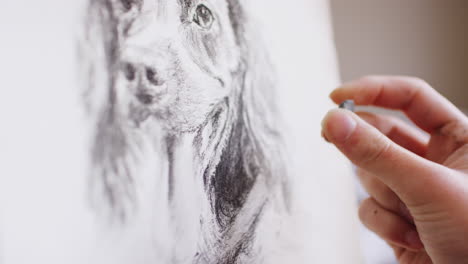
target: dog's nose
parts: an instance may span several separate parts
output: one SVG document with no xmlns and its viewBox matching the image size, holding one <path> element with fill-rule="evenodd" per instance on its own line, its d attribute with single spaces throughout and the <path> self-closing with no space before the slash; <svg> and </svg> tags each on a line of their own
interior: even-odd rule
<svg viewBox="0 0 468 264">
<path fill-rule="evenodd" d="M 164 85 L 165 82 L 161 75 L 153 68 L 149 67 L 145 67 L 145 71 L 144 74 L 147 82 L 152 85 L 156 86 L 160 86 Z"/>
<path fill-rule="evenodd" d="M 147 90 L 148 91 L 138 91 L 135 96 L 142 104 L 149 105 L 155 103 L 158 99 L 158 94 L 155 93 Z"/>
<path fill-rule="evenodd" d="M 142 65 L 137 65 L 130 63 L 125 63 L 122 70 L 125 77 L 128 81 L 136 85 L 132 87 L 136 87 L 135 96 L 140 103 L 147 105 L 156 103 L 161 96 L 161 93 L 163 93 L 165 88 L 165 80 L 162 74 L 153 67 Z"/>
<path fill-rule="evenodd" d="M 129 63 L 125 63 L 122 70 L 126 79 L 131 82 L 135 80 L 137 73 L 135 68 L 133 64 Z"/>
<path fill-rule="evenodd" d="M 142 66 L 141 65 L 140 70 L 134 65 L 130 63 L 125 63 L 123 68 L 123 72 L 127 80 L 132 82 L 136 79 L 137 75 L 142 74 L 145 82 L 146 82 L 151 85 L 157 86 L 161 86 L 164 85 L 165 81 L 164 79 L 158 71 L 152 67 Z"/>
</svg>

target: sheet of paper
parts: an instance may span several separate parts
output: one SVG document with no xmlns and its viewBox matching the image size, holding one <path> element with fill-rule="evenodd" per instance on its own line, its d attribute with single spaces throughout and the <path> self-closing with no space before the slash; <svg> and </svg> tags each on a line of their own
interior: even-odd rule
<svg viewBox="0 0 468 264">
<path fill-rule="evenodd" d="M 332 105 L 327 95 L 339 82 L 327 1 L 280 0 L 132 1 L 105 0 L 85 1 L 21 1 L 5 0 L 0 13 L 2 86 L 0 100 L 0 159 L 0 188 L 2 200 L 0 243 L 4 263 L 335 263 L 360 263 L 355 197 L 350 164 L 320 138 L 320 120 Z"/>
</svg>

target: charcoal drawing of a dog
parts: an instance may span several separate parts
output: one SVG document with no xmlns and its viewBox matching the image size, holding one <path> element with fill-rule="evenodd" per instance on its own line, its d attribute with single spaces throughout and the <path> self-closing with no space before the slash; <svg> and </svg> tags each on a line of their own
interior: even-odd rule
<svg viewBox="0 0 468 264">
<path fill-rule="evenodd" d="M 90 142 L 89 193 L 97 215 L 120 226 L 126 226 L 148 210 L 154 210 L 152 225 L 156 226 L 155 251 L 161 252 L 158 263 L 262 263 L 263 240 L 259 230 L 276 233 L 275 225 L 265 215 L 267 211 L 274 211 L 280 215 L 288 211 L 288 178 L 277 110 L 275 106 L 275 74 L 252 17 L 242 0 L 90 0 L 85 18 L 84 35 L 80 45 L 80 57 L 86 82 L 82 93 L 90 122 L 91 138 Z"/>
</svg>

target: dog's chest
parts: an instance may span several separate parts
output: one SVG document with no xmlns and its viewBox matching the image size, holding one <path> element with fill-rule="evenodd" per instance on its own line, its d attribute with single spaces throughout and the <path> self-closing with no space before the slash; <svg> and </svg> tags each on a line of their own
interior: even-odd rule
<svg viewBox="0 0 468 264">
<path fill-rule="evenodd" d="M 132 221 L 126 228 L 125 235 L 141 241 L 137 244 L 148 244 L 153 246 L 157 256 L 153 256 L 163 263 L 191 263 L 204 240 L 202 222 L 210 222 L 213 217 L 203 183 L 203 178 L 197 171 L 199 165 L 196 161 L 192 143 L 194 137 L 187 135 L 176 139 L 168 137 L 161 138 L 162 145 L 155 150 L 145 154 L 146 158 L 142 161 L 137 190 L 138 196 L 137 209 Z"/>
</svg>

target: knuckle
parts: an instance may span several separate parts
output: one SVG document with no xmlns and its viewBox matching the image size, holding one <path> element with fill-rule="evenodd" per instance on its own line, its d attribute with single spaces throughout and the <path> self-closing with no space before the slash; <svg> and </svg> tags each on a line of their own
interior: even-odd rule
<svg viewBox="0 0 468 264">
<path fill-rule="evenodd" d="M 362 202 L 359 208 L 358 214 L 360 219 L 363 223 L 367 223 L 369 222 L 369 218 L 372 216 L 373 212 L 375 209 L 375 203 L 373 199 L 374 198 L 368 198 Z"/>
<path fill-rule="evenodd" d="M 358 167 L 356 173 L 362 182 L 363 181 L 364 181 L 368 179 L 369 177 L 369 173 L 365 170 L 361 168 Z"/>
<path fill-rule="evenodd" d="M 446 124 L 439 128 L 439 134 L 444 137 L 448 139 L 450 140 L 448 141 L 454 142 L 457 147 L 460 147 L 468 143 L 468 128 L 466 122 L 463 122 L 466 120 L 458 120 L 454 120 L 446 123 Z"/>
<path fill-rule="evenodd" d="M 421 78 L 417 77 L 408 77 L 408 81 L 411 85 L 415 87 L 419 90 L 425 91 L 430 90 L 432 89 L 431 85 L 428 82 Z"/>
<path fill-rule="evenodd" d="M 379 177 L 374 175 L 370 175 L 365 178 L 361 178 L 361 181 L 366 191 L 374 198 L 376 202 L 380 204 L 380 206 L 389 210 L 396 210 L 399 206 L 400 200 L 398 196 L 386 185 L 377 178 Z"/>
<path fill-rule="evenodd" d="M 368 146 L 368 148 L 365 148 L 361 154 L 360 160 L 361 164 L 363 167 L 367 167 L 386 158 L 391 149 L 392 145 L 391 144 L 388 140 L 385 140 L 383 135 L 379 135 L 378 139 L 376 141 L 378 142 L 372 142 Z"/>
<path fill-rule="evenodd" d="M 367 76 L 363 76 L 358 80 L 361 82 L 370 84 L 375 83 L 380 79 L 376 76 L 372 75 L 365 75 Z"/>
<path fill-rule="evenodd" d="M 368 212 L 370 211 L 370 207 L 371 199 L 373 198 L 367 198 L 366 200 L 362 201 L 360 206 L 359 207 L 359 212 L 358 210 L 359 215 L 359 219 L 361 219 L 361 222 L 366 222 L 366 221 L 368 217 Z"/>
<path fill-rule="evenodd" d="M 448 167 L 467 174 L 468 177 L 468 143 L 465 143 L 460 147 L 451 155 L 450 154 L 449 158 L 442 164 Z"/>
</svg>

